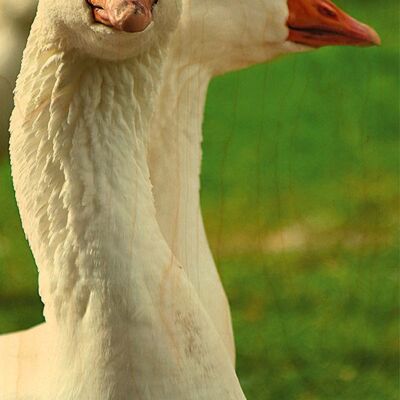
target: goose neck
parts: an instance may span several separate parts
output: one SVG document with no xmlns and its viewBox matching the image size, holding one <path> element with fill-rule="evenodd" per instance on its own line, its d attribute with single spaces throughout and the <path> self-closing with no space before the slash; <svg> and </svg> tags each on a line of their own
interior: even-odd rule
<svg viewBox="0 0 400 400">
<path fill-rule="evenodd" d="M 200 178 L 202 154 L 202 129 L 206 96 L 211 75 L 209 71 L 201 65 L 188 63 L 172 51 L 167 60 L 164 72 L 164 80 L 156 109 L 158 110 L 157 118 L 153 121 L 150 131 L 150 170 L 157 213 L 157 217 L 162 231 L 170 246 L 181 261 L 190 269 L 193 262 L 198 257 L 190 257 L 187 248 L 197 249 L 198 228 L 202 228 L 202 222 L 199 218 L 200 202 Z"/>
<path fill-rule="evenodd" d="M 154 184 L 156 197 L 158 192 L 171 192 L 171 201 L 177 197 L 179 192 L 182 187 L 194 194 L 192 206 L 198 203 L 199 180 L 202 154 L 202 125 L 207 91 L 211 75 L 202 65 L 194 65 L 188 64 L 172 53 L 168 57 L 164 71 L 163 85 L 157 101 L 157 118 L 153 120 L 150 130 L 150 165 L 152 180 Z M 163 199 L 162 204 L 156 205 L 166 209 L 170 206 L 167 199 Z M 170 183 L 174 182 L 175 193 Z M 172 203 L 170 209 L 175 209 Z"/>
<path fill-rule="evenodd" d="M 146 215 L 154 214 L 146 158 L 147 139 L 146 133 L 159 76 L 160 51 L 137 60 L 115 63 L 83 58 L 76 54 L 68 53 L 52 48 L 41 48 L 31 41 L 26 50 L 21 73 L 17 84 L 15 101 L 16 105 L 11 121 L 11 157 L 15 190 L 23 225 L 39 269 L 40 294 L 45 305 L 45 319 L 54 325 L 76 327 L 78 322 L 85 319 L 91 323 L 103 324 L 118 327 L 118 321 L 126 321 L 131 309 L 132 289 L 129 285 L 136 271 L 132 268 L 132 243 L 139 227 L 146 223 Z"/>
<path fill-rule="evenodd" d="M 174 137 L 182 137 L 192 143 L 198 143 L 202 141 L 202 134 L 201 125 L 203 118 L 207 92 L 211 76 L 210 70 L 199 64 L 190 64 L 171 51 L 167 60 L 163 73 L 164 79 L 160 95 L 158 98 L 158 109 L 160 112 L 156 122 L 162 128 L 160 134 L 168 139 L 168 135 L 165 131 L 169 133 L 174 132 Z"/>
</svg>

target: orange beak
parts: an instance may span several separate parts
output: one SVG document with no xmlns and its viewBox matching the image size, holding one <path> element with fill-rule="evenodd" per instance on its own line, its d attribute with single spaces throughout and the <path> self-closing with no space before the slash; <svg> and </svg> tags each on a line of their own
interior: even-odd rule
<svg viewBox="0 0 400 400">
<path fill-rule="evenodd" d="M 366 46 L 379 45 L 381 42 L 379 35 L 370 27 L 354 19 L 336 6 L 329 0 L 288 0 L 289 14 L 288 22 L 289 32 L 288 40 L 297 43 L 317 48 L 324 46 L 333 45 Z"/>
<path fill-rule="evenodd" d="M 88 4 L 92 8 L 94 19 L 97 22 L 121 31 L 130 32 L 142 32 L 152 21 L 152 10 L 157 0 L 87 0 Z"/>
</svg>

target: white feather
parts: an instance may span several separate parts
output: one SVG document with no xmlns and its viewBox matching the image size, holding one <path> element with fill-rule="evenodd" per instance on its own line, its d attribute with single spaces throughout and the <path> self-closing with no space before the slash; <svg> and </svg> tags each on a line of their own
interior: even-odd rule
<svg viewBox="0 0 400 400">
<path fill-rule="evenodd" d="M 116 34 L 116 46 L 120 45 L 117 61 L 108 61 L 116 51 L 112 47 L 113 35 L 103 29 L 88 30 L 86 14 L 80 1 L 71 0 L 64 20 L 64 1 L 42 0 L 29 40 L 16 90 L 16 104 L 11 123 L 11 154 L 14 183 L 22 221 L 40 272 L 40 293 L 45 306 L 46 324 L 34 330 L 3 338 L 0 342 L 0 399 L 68 400 L 129 399 L 245 399 L 226 350 L 185 273 L 164 240 L 156 220 L 147 161 L 147 131 L 157 91 L 168 36 L 176 22 L 178 11 L 174 0 L 163 0 L 153 27 L 128 46 L 127 37 Z"/>
</svg>

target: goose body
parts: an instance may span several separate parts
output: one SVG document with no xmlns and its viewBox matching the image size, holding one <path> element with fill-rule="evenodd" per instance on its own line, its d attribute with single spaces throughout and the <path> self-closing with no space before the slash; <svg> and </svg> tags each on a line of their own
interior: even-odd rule
<svg viewBox="0 0 400 400">
<path fill-rule="evenodd" d="M 42 0 L 30 35 L 17 85 L 11 128 L 11 156 L 14 184 L 22 222 L 40 273 L 40 294 L 43 301 L 46 324 L 29 331 L 3 337 L 0 343 L 0 400 L 149 399 L 245 399 L 226 351 L 186 274 L 166 243 L 157 224 L 147 162 L 147 130 L 160 80 L 160 74 L 169 35 L 175 27 L 179 12 L 177 1 L 161 0 L 154 12 L 154 21 L 143 32 L 132 34 L 93 24 L 91 11 L 85 2 L 77 0 L 67 2 Z"/>
</svg>

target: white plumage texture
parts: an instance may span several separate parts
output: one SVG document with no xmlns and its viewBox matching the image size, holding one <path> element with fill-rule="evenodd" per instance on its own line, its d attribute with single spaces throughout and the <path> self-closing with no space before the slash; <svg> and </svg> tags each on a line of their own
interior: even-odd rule
<svg viewBox="0 0 400 400">
<path fill-rule="evenodd" d="M 123 399 L 135 392 L 134 398 L 165 399 L 244 399 L 235 374 L 229 309 L 204 236 L 201 241 L 205 270 L 189 271 L 197 266 L 187 258 L 183 269 L 161 234 L 156 217 L 147 163 L 147 132 L 160 78 L 168 34 L 176 24 L 176 2 L 165 0 L 159 2 L 153 26 L 135 37 L 90 23 L 90 13 L 74 0 L 60 8 L 58 1 L 42 0 L 25 55 L 16 93 L 16 105 L 12 121 L 11 151 L 16 192 L 22 220 L 40 272 L 40 292 L 45 305 L 46 325 L 20 337 L 20 342 L 28 335 L 38 341 L 32 357 L 38 377 L 16 384 L 6 377 L 10 396 L 18 389 L 38 399 L 102 398 Z M 258 1 L 252 29 L 240 33 L 241 12 L 246 10 L 240 3 L 223 29 L 217 22 L 225 12 L 235 10 L 227 0 L 220 0 L 212 14 L 204 15 L 204 9 L 213 5 L 186 2 L 183 29 L 178 32 L 170 54 L 177 54 L 183 64 L 194 48 L 204 69 L 217 73 L 247 65 L 286 51 L 283 39 L 286 33 L 283 22 L 287 16 L 285 2 L 280 2 L 273 17 L 265 11 L 274 10 L 271 0 Z M 266 32 L 273 44 L 260 54 L 259 28 L 265 24 L 265 15 L 269 15 L 273 23 Z M 181 121 L 192 111 L 201 111 L 193 121 L 194 133 L 201 127 L 202 107 L 185 103 Z M 160 127 L 172 114 L 159 103 Z M 192 151 L 195 172 L 201 159 L 195 147 Z M 197 204 L 198 184 L 195 179 L 191 205 Z M 215 50 L 226 45 L 226 57 L 216 57 Z M 204 91 L 209 78 L 196 68 L 191 73 L 205 79 Z M 49 341 L 49 355 L 40 351 L 42 341 Z M 164 87 L 174 82 L 175 75 L 171 70 Z M 185 222 L 196 223 L 198 208 Z M 207 36 L 196 30 L 206 27 Z M 179 112 L 183 105 L 171 104 Z M 168 129 L 180 125 L 179 118 Z M 190 244 L 190 235 L 183 243 Z M 196 65 L 196 57 L 189 65 Z M 158 19 L 158 8 L 163 19 Z"/>
<path fill-rule="evenodd" d="M 200 185 L 202 122 L 208 83 L 213 76 L 261 62 L 270 61 L 281 55 L 304 50 L 302 46 L 288 41 L 288 5 L 286 0 L 185 0 L 182 20 L 176 33 L 180 12 L 180 0 L 161 0 L 154 5 L 153 22 L 142 32 L 134 34 L 114 30 L 93 21 L 93 10 L 85 0 L 40 0 L 39 9 L 25 52 L 15 94 L 15 106 L 11 123 L 11 157 L 14 182 L 22 222 L 40 272 L 40 293 L 45 306 L 46 324 L 29 331 L 3 337 L 0 342 L 0 400 L 104 400 L 148 399 L 155 400 L 243 400 L 244 396 L 234 370 L 235 354 L 229 306 L 208 244 L 200 210 Z M 18 40 L 14 24 L 4 25 L 2 34 L 10 40 L 4 48 L 1 68 L 12 76 L 15 67 L 7 55 L 17 52 Z M 3 8 L 3 21 L 19 20 L 30 13 L 29 4 L 19 5 L 9 2 Z"/>
<path fill-rule="evenodd" d="M 207 239 L 201 211 L 200 198 L 200 183 L 202 152 L 202 132 L 205 102 L 209 82 L 213 76 L 260 62 L 270 61 L 283 54 L 299 51 L 301 47 L 287 41 L 288 30 L 285 23 L 288 15 L 287 0 L 256 0 L 249 2 L 238 0 L 185 0 L 182 20 L 172 40 L 164 70 L 164 79 L 157 105 L 157 117 L 152 120 L 150 139 L 150 170 L 158 222 L 167 242 L 182 265 L 219 334 L 233 362 L 235 361 L 235 349 L 229 305 Z"/>
<path fill-rule="evenodd" d="M 17 85 L 11 127 L 11 161 L 16 194 L 22 221 L 40 272 L 40 293 L 45 305 L 46 324 L 35 330 L 5 339 L 0 343 L 0 399 L 14 400 L 143 399 L 244 399 L 232 364 L 220 339 L 189 280 L 164 240 L 156 220 L 147 161 L 147 133 L 157 91 L 168 38 L 177 20 L 179 8 L 174 0 L 163 0 L 152 28 L 143 32 L 141 40 L 132 40 L 132 49 L 128 48 L 126 37 L 116 33 L 116 44 L 123 44 L 118 62 L 107 61 L 111 52 L 103 52 L 95 37 L 112 44 L 113 34 L 97 27 L 87 36 L 86 10 L 80 10 L 81 1 L 70 2 L 74 17 L 64 17 L 61 12 L 64 2 L 53 0 L 52 7 L 46 8 L 49 0 L 43 0 L 30 35 Z M 82 42 L 71 40 L 70 29 L 73 24 L 77 38 L 84 31 Z"/>
</svg>

